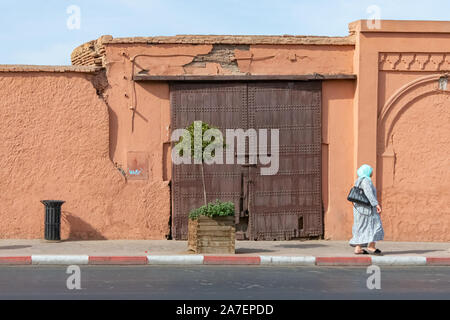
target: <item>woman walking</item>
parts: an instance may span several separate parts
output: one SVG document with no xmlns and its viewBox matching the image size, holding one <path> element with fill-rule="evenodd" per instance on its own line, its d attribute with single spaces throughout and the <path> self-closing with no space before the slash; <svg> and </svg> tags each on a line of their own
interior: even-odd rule
<svg viewBox="0 0 450 320">
<path fill-rule="evenodd" d="M 350 245 L 355 248 L 355 254 L 365 254 L 382 255 L 382 252 L 376 248 L 376 242 L 384 239 L 384 232 L 380 215 L 382 210 L 377 200 L 377 193 L 371 179 L 373 174 L 373 168 L 368 165 L 364 165 L 357 170 L 358 178 L 354 186 L 359 186 L 364 192 L 370 203 L 370 205 L 366 205 L 354 203 L 353 214 L 354 214 L 353 237 L 350 241 Z M 362 249 L 363 247 L 368 249 L 366 250 Z"/>
</svg>

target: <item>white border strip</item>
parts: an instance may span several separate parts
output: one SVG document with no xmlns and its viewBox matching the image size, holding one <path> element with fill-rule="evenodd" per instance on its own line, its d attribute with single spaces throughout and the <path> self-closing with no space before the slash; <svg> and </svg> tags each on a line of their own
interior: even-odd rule
<svg viewBox="0 0 450 320">
<path fill-rule="evenodd" d="M 89 256 L 85 255 L 31 255 L 31 263 L 34 265 L 85 265 L 89 264 Z M 147 256 L 148 265 L 202 265 L 204 262 L 204 255 L 169 255 L 167 256 Z M 373 265 L 388 266 L 407 266 L 411 265 L 422 266 L 427 266 L 427 258 L 420 256 L 371 256 L 372 262 Z M 261 261 L 261 265 L 285 265 L 308 266 L 314 266 L 316 263 L 316 258 L 312 256 L 260 256 Z"/>
<path fill-rule="evenodd" d="M 300 257 L 292 256 L 261 256 L 261 265 L 287 265 L 310 266 L 314 266 L 316 262 L 316 258 L 312 256 L 298 256 Z"/>
<path fill-rule="evenodd" d="M 191 255 L 189 256 L 147 256 L 148 262 L 148 264 L 153 265 L 202 265 L 204 261 L 204 256 L 200 255 Z"/>
<path fill-rule="evenodd" d="M 89 256 L 85 255 L 32 255 L 31 260 L 33 265 L 87 265 L 89 261 Z"/>
<path fill-rule="evenodd" d="M 400 265 L 404 266 L 405 265 L 423 265 L 423 266 L 427 265 L 427 261 L 426 257 L 416 256 L 372 256 L 372 264 L 375 265 L 390 265 L 388 266 Z"/>
</svg>

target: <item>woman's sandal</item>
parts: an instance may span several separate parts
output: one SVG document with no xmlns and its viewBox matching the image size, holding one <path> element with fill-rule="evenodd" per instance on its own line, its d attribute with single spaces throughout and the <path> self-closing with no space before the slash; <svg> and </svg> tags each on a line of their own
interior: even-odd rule
<svg viewBox="0 0 450 320">
<path fill-rule="evenodd" d="M 383 256 L 382 250 L 381 252 L 379 249 L 374 250 L 376 251 L 370 251 L 372 250 L 368 249 L 368 252 L 370 255 Z"/>
<path fill-rule="evenodd" d="M 365 250 L 363 248 L 362 251 L 357 253 L 358 252 L 354 252 L 355 255 L 367 255 L 370 253 Z"/>
</svg>

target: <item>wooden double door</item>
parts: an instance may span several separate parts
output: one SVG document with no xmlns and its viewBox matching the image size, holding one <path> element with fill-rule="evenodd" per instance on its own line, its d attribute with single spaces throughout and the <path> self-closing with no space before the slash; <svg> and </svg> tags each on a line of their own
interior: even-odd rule
<svg viewBox="0 0 450 320">
<path fill-rule="evenodd" d="M 236 161 L 232 163 L 205 165 L 204 170 L 208 202 L 218 200 L 234 202 L 236 210 L 237 239 L 246 240 L 289 240 L 295 238 L 303 238 L 323 235 L 323 218 L 321 188 L 321 81 L 300 82 L 279 81 L 275 82 L 235 82 L 175 83 L 171 84 L 171 130 L 185 128 L 194 121 L 200 120 L 220 129 L 226 139 L 226 129 L 240 129 L 248 133 L 251 129 L 260 138 L 261 129 L 267 129 L 267 156 L 272 158 L 272 164 L 264 165 L 257 158 L 257 165 L 249 164 L 249 158 L 261 151 L 258 140 L 258 149 L 247 138 L 246 149 L 241 155 L 236 149 L 226 151 L 233 153 Z M 177 240 L 187 240 L 188 213 L 193 209 L 203 205 L 203 195 L 201 165 L 193 164 L 172 165 L 172 237 Z M 261 168 L 274 166 L 275 156 L 278 160 L 278 170 L 271 175 L 261 174 Z M 278 130 L 278 142 L 272 140 L 273 130 Z M 239 156 L 246 159 L 246 164 L 237 164 Z M 270 154 L 274 150 L 278 150 L 278 154 Z"/>
</svg>

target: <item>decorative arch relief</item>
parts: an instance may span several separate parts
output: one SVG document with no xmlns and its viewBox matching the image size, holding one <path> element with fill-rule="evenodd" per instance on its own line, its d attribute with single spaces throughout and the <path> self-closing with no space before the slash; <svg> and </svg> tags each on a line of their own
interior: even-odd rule
<svg viewBox="0 0 450 320">
<path fill-rule="evenodd" d="M 389 119 L 394 117 L 398 112 L 415 99 L 426 94 L 434 92 L 449 92 L 448 79 L 450 74 L 446 73 L 440 74 L 432 74 L 418 78 L 408 83 L 397 90 L 386 102 L 379 115 L 379 123 L 384 125 Z"/>
<path fill-rule="evenodd" d="M 387 101 L 380 112 L 378 120 L 378 154 L 383 166 L 383 184 L 387 187 L 393 185 L 395 170 L 396 155 L 393 146 L 393 140 L 392 133 L 395 125 L 405 108 L 407 108 L 415 101 L 431 94 L 450 94 L 450 88 L 448 84 L 449 73 L 441 73 L 439 74 L 433 74 L 418 78 L 403 86 L 392 95 Z"/>
<path fill-rule="evenodd" d="M 450 53 L 379 53 L 379 71 L 432 71 L 436 72 L 443 71 L 450 71 Z"/>
</svg>

